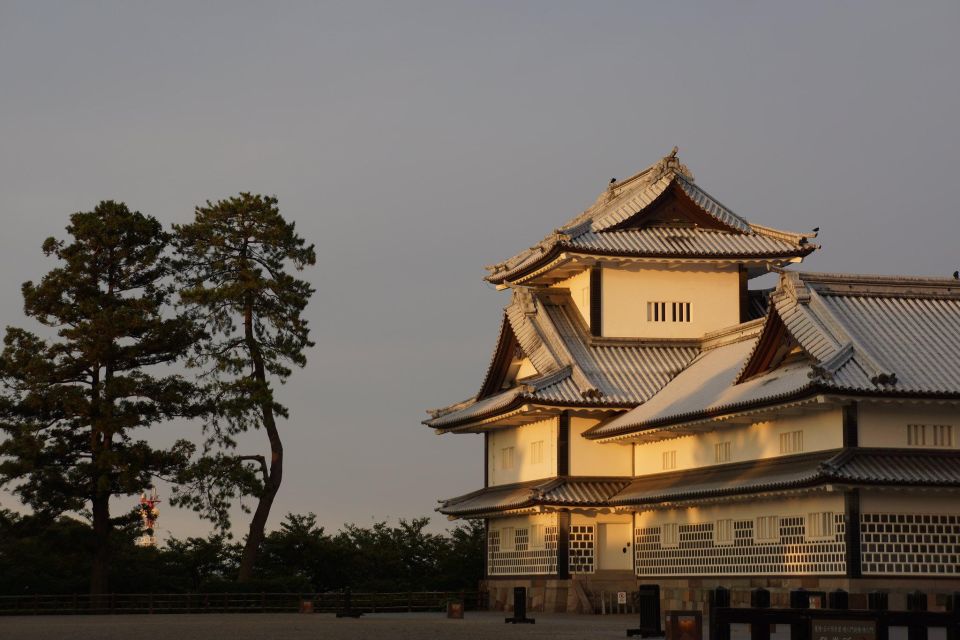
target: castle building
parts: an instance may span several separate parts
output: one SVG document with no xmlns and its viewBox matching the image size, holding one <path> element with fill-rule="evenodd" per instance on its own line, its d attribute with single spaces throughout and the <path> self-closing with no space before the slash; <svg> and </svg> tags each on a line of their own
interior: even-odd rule
<svg viewBox="0 0 960 640">
<path fill-rule="evenodd" d="M 536 609 L 582 611 L 596 590 L 633 590 L 640 584 L 659 583 L 672 608 L 701 606 L 712 586 L 831 589 L 843 588 L 856 595 L 876 589 L 948 592 L 960 588 L 960 419 L 960 282 L 950 279 L 801 273 L 787 268 L 817 249 L 814 232 L 796 233 L 760 226 L 732 212 L 701 188 L 675 152 L 629 179 L 612 183 L 591 207 L 530 249 L 489 269 L 486 281 L 512 293 L 480 391 L 471 399 L 431 412 L 425 424 L 442 434 L 483 434 L 483 488 L 442 501 L 438 510 L 452 518 L 484 519 L 487 532 L 486 585 L 496 603 L 507 603 L 512 586 L 531 587 Z M 749 280 L 772 270 L 782 274 L 774 290 L 750 290 Z"/>
</svg>

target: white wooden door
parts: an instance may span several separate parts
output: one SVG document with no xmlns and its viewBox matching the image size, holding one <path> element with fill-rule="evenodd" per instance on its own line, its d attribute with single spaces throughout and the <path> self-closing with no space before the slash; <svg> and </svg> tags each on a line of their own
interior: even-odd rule
<svg viewBox="0 0 960 640">
<path fill-rule="evenodd" d="M 597 551 L 598 555 L 598 570 L 633 570 L 633 547 L 631 539 L 631 525 L 627 523 L 599 523 Z"/>
</svg>

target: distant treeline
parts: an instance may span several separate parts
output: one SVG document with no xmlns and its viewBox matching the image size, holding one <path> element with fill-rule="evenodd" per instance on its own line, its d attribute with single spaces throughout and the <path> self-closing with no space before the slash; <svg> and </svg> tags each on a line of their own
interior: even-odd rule
<svg viewBox="0 0 960 640">
<path fill-rule="evenodd" d="M 381 521 L 367 528 L 348 524 L 332 535 L 317 525 L 315 515 L 288 514 L 278 529 L 267 534 L 253 581 L 239 584 L 235 581 L 244 545 L 216 535 L 206 538 L 171 539 L 161 548 L 139 548 L 132 543 L 139 532 L 139 523 L 132 514 L 127 526 L 117 528 L 112 535 L 111 590 L 117 593 L 227 592 L 234 591 L 309 592 L 338 590 L 348 586 L 356 591 L 412 591 L 476 589 L 483 570 L 483 525 L 469 522 L 439 535 L 425 531 L 430 519 L 400 520 L 395 526 Z M 65 516 L 52 520 L 33 515 L 20 515 L 0 508 L 0 595 L 83 593 L 88 591 L 93 533 L 89 524 Z"/>
</svg>

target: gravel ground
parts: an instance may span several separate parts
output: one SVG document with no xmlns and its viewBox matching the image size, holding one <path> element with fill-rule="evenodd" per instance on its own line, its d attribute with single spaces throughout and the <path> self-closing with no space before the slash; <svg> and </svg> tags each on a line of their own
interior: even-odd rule
<svg viewBox="0 0 960 640">
<path fill-rule="evenodd" d="M 499 640 L 524 639 L 575 640 L 626 638 L 625 630 L 638 624 L 637 616 L 591 616 L 535 613 L 536 625 L 516 625 L 504 624 L 504 613 L 467 612 L 464 620 L 448 620 L 441 614 L 368 614 L 359 619 L 338 619 L 331 614 L 220 614 L 0 617 L 0 640 L 54 640 L 62 638 L 73 640 L 249 640 L 279 639 L 288 640 L 380 640 L 386 638 L 402 640 L 467 640 L 495 638 Z"/>
</svg>

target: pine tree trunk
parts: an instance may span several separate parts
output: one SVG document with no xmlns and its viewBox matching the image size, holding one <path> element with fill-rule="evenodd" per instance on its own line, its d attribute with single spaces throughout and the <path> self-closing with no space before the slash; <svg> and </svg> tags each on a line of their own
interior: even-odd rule
<svg viewBox="0 0 960 640">
<path fill-rule="evenodd" d="M 275 498 L 281 485 L 282 475 L 283 450 L 274 424 L 272 430 L 276 437 L 271 437 L 271 462 L 269 474 L 265 481 L 264 488 L 251 521 L 241 560 L 238 577 L 238 582 L 247 582 L 252 579 L 254 567 L 260 551 L 265 535 L 265 527 Z M 270 423 L 274 422 L 271 415 Z M 272 432 L 268 427 L 268 434 Z"/>
<path fill-rule="evenodd" d="M 260 403 L 264 427 L 267 433 L 271 450 L 271 459 L 269 471 L 264 479 L 264 487 L 252 520 L 241 559 L 238 577 L 238 582 L 247 582 L 251 580 L 254 568 L 265 534 L 265 527 L 274 500 L 279 490 L 282 481 L 283 459 L 283 448 L 274 416 L 272 394 L 266 393 L 267 398 Z M 266 380 L 266 371 L 262 355 L 254 334 L 253 323 L 253 307 L 252 296 L 248 295 L 245 305 L 244 316 L 245 339 L 253 365 L 253 376 L 264 388 L 268 388 Z"/>
<path fill-rule="evenodd" d="M 108 594 L 110 562 L 110 538 L 111 528 L 109 508 L 109 495 L 98 495 L 92 502 L 94 545 L 95 549 L 92 561 L 90 591 L 92 595 Z"/>
</svg>

